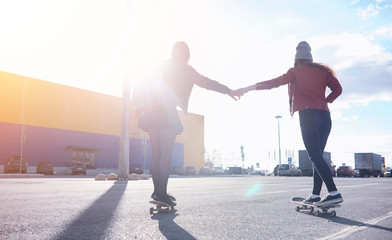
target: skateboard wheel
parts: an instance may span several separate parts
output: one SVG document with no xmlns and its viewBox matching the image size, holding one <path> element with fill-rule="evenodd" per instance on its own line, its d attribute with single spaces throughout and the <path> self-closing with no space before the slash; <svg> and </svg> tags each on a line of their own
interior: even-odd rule
<svg viewBox="0 0 392 240">
<path fill-rule="evenodd" d="M 331 216 L 334 217 L 336 216 L 336 211 L 332 210 L 334 211 L 331 211 Z"/>
<path fill-rule="evenodd" d="M 314 215 L 319 217 L 321 214 L 322 213 L 318 210 L 314 213 L 316 214 Z"/>
<path fill-rule="evenodd" d="M 313 212 L 314 211 L 314 207 L 310 207 L 310 212 Z"/>
<path fill-rule="evenodd" d="M 153 214 L 154 209 L 152 208 L 150 208 L 150 214 Z"/>
<path fill-rule="evenodd" d="M 295 209 L 298 213 L 300 211 L 300 207 L 298 206 L 297 205 Z"/>
</svg>

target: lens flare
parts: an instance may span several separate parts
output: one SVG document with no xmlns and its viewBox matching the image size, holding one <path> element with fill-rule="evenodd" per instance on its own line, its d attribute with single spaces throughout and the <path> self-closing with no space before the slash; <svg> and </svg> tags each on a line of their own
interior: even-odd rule
<svg viewBox="0 0 392 240">
<path fill-rule="evenodd" d="M 255 194 L 261 191 L 262 191 L 263 187 L 263 185 L 262 184 L 258 184 L 254 186 L 249 189 L 247 193 L 247 196 L 250 197 L 254 196 Z"/>
</svg>

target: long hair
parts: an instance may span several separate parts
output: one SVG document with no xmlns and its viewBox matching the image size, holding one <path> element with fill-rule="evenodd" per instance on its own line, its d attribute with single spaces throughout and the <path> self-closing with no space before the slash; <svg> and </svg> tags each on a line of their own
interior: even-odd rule
<svg viewBox="0 0 392 240">
<path fill-rule="evenodd" d="M 297 59 L 299 60 L 295 60 L 294 67 L 302 65 L 306 65 L 317 68 L 321 69 L 330 73 L 336 78 L 336 74 L 334 70 L 329 66 L 325 64 L 321 63 L 316 63 L 309 60 Z"/>
</svg>

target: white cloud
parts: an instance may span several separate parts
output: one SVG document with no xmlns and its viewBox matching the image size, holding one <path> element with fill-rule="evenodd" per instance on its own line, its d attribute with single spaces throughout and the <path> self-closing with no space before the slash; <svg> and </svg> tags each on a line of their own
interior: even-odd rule
<svg viewBox="0 0 392 240">
<path fill-rule="evenodd" d="M 376 0 L 377 4 L 376 5 L 377 9 L 381 10 L 391 7 L 391 5 L 387 3 L 384 2 L 389 2 L 389 3 L 392 1 L 388 0 Z M 380 3 L 385 3 L 382 7 L 380 4 Z"/>
<path fill-rule="evenodd" d="M 365 106 L 374 101 L 392 101 L 392 86 L 391 82 L 392 76 L 392 54 L 386 51 L 381 47 L 366 36 L 359 34 L 342 33 L 340 34 L 330 34 L 309 39 L 312 48 L 313 56 L 316 62 L 322 62 L 328 64 L 336 70 L 338 78 L 343 88 L 343 93 L 337 102 L 331 105 L 331 110 L 336 111 L 350 108 L 352 106 Z M 340 119 L 345 117 L 337 111 L 336 117 Z"/>
<path fill-rule="evenodd" d="M 357 9 L 357 16 L 361 18 L 362 20 L 366 20 L 370 18 L 378 15 L 379 14 L 379 10 L 377 9 L 375 5 L 371 4 L 369 4 L 366 9 Z"/>
<path fill-rule="evenodd" d="M 384 37 L 390 39 L 392 39 L 392 24 L 384 26 L 382 26 L 378 28 L 373 32 L 372 36 L 380 37 Z"/>
<path fill-rule="evenodd" d="M 361 1 L 359 0 L 354 0 L 349 4 L 351 5 L 355 5 Z"/>
<path fill-rule="evenodd" d="M 358 120 L 358 116 L 356 115 L 352 115 L 354 116 L 343 117 L 342 120 L 345 121 L 357 121 Z"/>
<path fill-rule="evenodd" d="M 372 17 L 379 15 L 380 11 L 384 10 L 388 8 L 392 7 L 392 5 L 387 3 L 383 4 L 385 5 L 380 4 L 387 1 L 381 0 L 376 0 L 376 4 L 374 4 L 370 3 L 365 9 L 361 8 L 358 8 L 356 14 L 361 20 L 366 20 Z M 357 2 L 353 1 L 352 3 L 351 1 L 351 5 L 355 5 Z"/>
</svg>

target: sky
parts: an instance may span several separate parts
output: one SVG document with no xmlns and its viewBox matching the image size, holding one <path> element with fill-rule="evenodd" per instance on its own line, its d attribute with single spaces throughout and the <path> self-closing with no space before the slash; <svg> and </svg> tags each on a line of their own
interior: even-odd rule
<svg viewBox="0 0 392 240">
<path fill-rule="evenodd" d="M 283 0 L 267 1 L 245 0 L 168 0 L 164 1 L 154 0 L 0 0 L 0 70 L 70 86 L 121 97 L 123 82 L 127 81 L 133 87 L 162 61 L 169 58 L 172 45 L 177 41 L 184 41 L 189 45 L 191 53 L 190 64 L 201 74 L 235 89 L 280 76 L 293 66 L 296 44 L 304 40 L 310 44 L 314 61 L 328 64 L 334 69 L 343 88 L 343 94 L 330 107 L 333 124 L 326 151 L 331 152 L 333 162 L 338 166 L 344 164 L 354 166 L 354 152 L 372 152 L 380 154 L 386 158 L 386 165 L 392 167 L 392 68 L 392 0 L 328 0 Z M 204 115 L 206 157 L 213 159 L 215 164 L 226 166 L 249 166 L 259 164 L 262 169 L 272 169 L 278 162 L 278 120 L 274 117 L 280 114 L 280 143 L 282 154 L 281 162 L 286 163 L 288 157 L 293 157 L 293 163 L 298 162 L 297 151 L 304 149 L 299 127 L 298 114 L 291 117 L 289 111 L 287 85 L 268 91 L 251 91 L 236 102 L 226 95 L 194 87 L 189 104 L 189 112 Z M 244 146 L 245 162 L 241 161 L 240 146 Z"/>
</svg>

